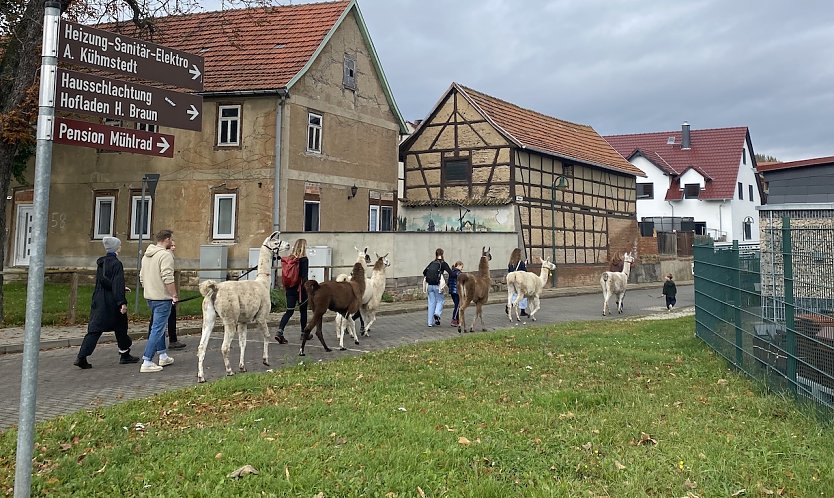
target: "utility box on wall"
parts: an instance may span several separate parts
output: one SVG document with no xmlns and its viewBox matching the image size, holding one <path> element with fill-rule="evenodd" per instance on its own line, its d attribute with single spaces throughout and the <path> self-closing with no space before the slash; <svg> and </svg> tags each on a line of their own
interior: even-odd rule
<svg viewBox="0 0 834 498">
<path fill-rule="evenodd" d="M 328 246 L 309 246 L 307 249 L 307 255 L 309 262 L 309 267 L 308 278 L 321 282 L 325 281 L 325 277 L 329 275 L 332 262 L 332 248 Z"/>
<path fill-rule="evenodd" d="M 213 280 L 225 281 L 227 272 L 228 246 L 224 245 L 200 245 L 200 268 L 198 275 L 200 281 Z"/>
</svg>

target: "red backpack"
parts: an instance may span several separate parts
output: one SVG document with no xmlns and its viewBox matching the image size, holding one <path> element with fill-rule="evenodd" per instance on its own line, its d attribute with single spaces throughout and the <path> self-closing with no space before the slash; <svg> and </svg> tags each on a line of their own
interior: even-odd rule
<svg viewBox="0 0 834 498">
<path fill-rule="evenodd" d="M 291 255 L 285 258 L 282 258 L 281 271 L 282 284 L 286 289 L 300 287 L 300 273 L 299 269 L 300 258 Z"/>
</svg>

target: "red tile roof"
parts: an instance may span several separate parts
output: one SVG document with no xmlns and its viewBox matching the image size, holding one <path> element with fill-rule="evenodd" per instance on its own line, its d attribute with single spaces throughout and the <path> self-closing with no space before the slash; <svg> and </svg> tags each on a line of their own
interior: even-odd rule
<svg viewBox="0 0 834 498">
<path fill-rule="evenodd" d="M 816 158 L 787 162 L 779 162 L 757 163 L 757 170 L 760 172 L 765 172 L 769 171 L 791 169 L 811 166 L 830 165 L 834 164 L 834 156 L 829 156 L 825 157 Z"/>
<path fill-rule="evenodd" d="M 672 182 L 666 197 L 667 200 L 679 199 L 683 196 L 676 178 L 691 167 L 707 178 L 705 188 L 699 195 L 699 199 L 729 199 L 734 198 L 742 151 L 748 137 L 748 129 L 744 127 L 695 130 L 690 131 L 691 148 L 685 151 L 681 147 L 681 130 L 639 134 L 606 136 L 605 138 L 623 157 L 630 158 L 638 151 L 653 163 L 657 165 L 651 157 L 660 156 L 671 170 L 679 173 L 672 175 Z M 675 144 L 667 144 L 669 137 L 675 137 Z M 666 169 L 658 165 L 661 170 Z"/>
<path fill-rule="evenodd" d="M 304 67 L 347 8 L 351 5 L 350 1 L 330 2 L 219 11 L 166 17 L 155 20 L 155 33 L 150 41 L 204 57 L 204 92 L 271 90 L 284 88 Z M 119 31 L 130 36 L 136 36 L 134 26 L 122 24 Z M 101 28 L 113 30 L 113 24 Z"/>
<path fill-rule="evenodd" d="M 632 165 L 614 149 L 590 126 L 571 123 L 523 108 L 458 84 L 453 82 L 454 87 L 474 105 L 479 108 L 485 116 L 514 142 L 520 146 L 552 155 L 632 175 L 645 176 L 643 172 Z"/>
</svg>

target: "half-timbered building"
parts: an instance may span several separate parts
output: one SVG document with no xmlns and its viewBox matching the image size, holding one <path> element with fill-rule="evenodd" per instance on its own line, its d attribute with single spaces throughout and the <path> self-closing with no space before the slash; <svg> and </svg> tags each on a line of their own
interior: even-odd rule
<svg viewBox="0 0 834 498">
<path fill-rule="evenodd" d="M 404 165 L 404 182 L 400 230 L 513 232 L 518 234 L 519 245 L 534 263 L 539 256 L 553 258 L 559 267 L 559 285 L 584 285 L 594 283 L 600 269 L 608 263 L 611 252 L 630 249 L 638 236 L 636 218 L 635 177 L 645 175 L 621 156 L 590 126 L 572 123 L 529 110 L 453 82 L 427 117 L 400 147 L 400 155 Z"/>
</svg>

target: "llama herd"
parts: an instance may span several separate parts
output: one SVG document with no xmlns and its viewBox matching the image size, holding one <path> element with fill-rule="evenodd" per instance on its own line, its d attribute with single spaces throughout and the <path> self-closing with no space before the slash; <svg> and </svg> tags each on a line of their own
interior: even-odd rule
<svg viewBox="0 0 834 498">
<path fill-rule="evenodd" d="M 289 249 L 289 243 L 279 240 L 279 232 L 273 232 L 264 240 L 259 253 L 256 279 L 219 282 L 207 280 L 198 285 L 203 298 L 202 308 L 203 322 L 198 351 L 198 383 L 205 382 L 203 364 L 208 343 L 218 316 L 225 328 L 221 349 L 226 375 L 234 375 L 228 359 L 232 340 L 237 333 L 240 352 L 238 368 L 241 373 L 246 371 L 244 360 L 249 324 L 254 324 L 263 337 L 263 364 L 268 366 L 270 334 L 267 321 L 271 307 L 270 288 L 273 262 L 277 253 Z M 344 343 L 345 330 L 359 344 L 355 320 L 362 319 L 362 336 L 370 336 L 386 285 L 386 270 L 391 264 L 387 254 L 371 259 L 366 248 L 356 249 L 357 256 L 350 274 L 341 274 L 333 281 L 318 282 L 311 279 L 304 283 L 312 316 L 301 334 L 299 356 L 305 356 L 305 345 L 313 336 L 313 329 L 325 352 L 330 352 L 322 331 L 323 317 L 329 311 L 335 312 L 336 333 L 340 350 L 345 350 Z M 526 312 L 532 321 L 536 321 L 535 315 L 540 309 L 541 295 L 556 265 L 542 256 L 540 273 L 513 271 L 506 274 L 507 311 L 510 321 L 522 322 L 520 304 L 526 298 L 528 302 Z M 486 331 L 482 309 L 488 302 L 492 282 L 489 266 L 492 256 L 489 248 L 483 247 L 476 273 L 461 273 L 458 277 L 458 289 L 460 300 L 458 332 L 467 332 L 466 310 L 474 303 L 476 312 L 468 331 L 473 332 L 476 323 L 480 320 L 481 330 Z M 600 278 L 603 295 L 603 316 L 610 314 L 608 302 L 611 296 L 616 296 L 618 313 L 623 313 L 623 301 L 631 266 L 636 257 L 636 249 L 622 256 L 622 271 L 605 271 Z M 374 262 L 370 275 L 366 277 L 366 266 Z"/>
</svg>

